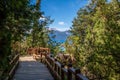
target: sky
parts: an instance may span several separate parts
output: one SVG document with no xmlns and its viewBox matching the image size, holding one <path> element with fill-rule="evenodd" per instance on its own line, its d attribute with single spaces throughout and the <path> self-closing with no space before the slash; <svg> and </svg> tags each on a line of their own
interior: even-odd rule
<svg viewBox="0 0 120 80">
<path fill-rule="evenodd" d="M 87 6 L 88 0 L 41 0 L 41 11 L 43 11 L 45 16 L 50 16 L 51 19 L 55 21 L 47 27 L 52 28 L 54 28 L 58 30 L 63 31 L 69 30 L 72 25 L 73 18 L 74 19 L 77 15 L 77 11 L 81 8 L 83 8 L 86 4 Z M 37 0 L 33 0 L 35 1 Z"/>
</svg>

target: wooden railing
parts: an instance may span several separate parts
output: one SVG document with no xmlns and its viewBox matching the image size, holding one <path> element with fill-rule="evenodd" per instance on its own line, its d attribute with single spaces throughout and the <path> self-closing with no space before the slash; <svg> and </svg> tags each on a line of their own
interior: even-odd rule
<svg viewBox="0 0 120 80">
<path fill-rule="evenodd" d="M 76 69 L 72 67 L 72 64 L 70 64 L 67 66 L 66 66 L 62 64 L 59 64 L 61 63 L 56 60 L 58 59 L 55 59 L 51 56 L 47 55 L 44 60 L 46 60 L 43 62 L 45 62 L 48 68 L 55 79 L 56 80 L 88 80 L 88 78 L 82 75 L 80 71 L 80 69 Z"/>
<path fill-rule="evenodd" d="M 58 59 L 56 59 L 51 56 L 50 57 L 50 53 L 49 48 L 45 48 L 39 47 L 41 48 L 37 47 L 39 48 L 29 48 L 27 52 L 29 53 L 27 54 L 32 54 L 35 59 L 41 61 L 43 63 L 45 63 L 53 76 L 55 80 L 89 80 L 87 78 L 80 73 L 80 69 L 76 69 L 72 67 L 72 64 L 70 64 L 66 66 L 62 64 L 59 64 L 61 63 L 56 60 Z"/>
<path fill-rule="evenodd" d="M 1 75 L 2 77 L 1 76 L 0 80 L 11 80 L 14 74 L 16 69 L 17 69 L 19 62 L 19 54 L 15 55 L 15 56 L 12 60 L 11 59 L 8 65 L 8 68 L 7 68 L 3 71 Z"/>
</svg>

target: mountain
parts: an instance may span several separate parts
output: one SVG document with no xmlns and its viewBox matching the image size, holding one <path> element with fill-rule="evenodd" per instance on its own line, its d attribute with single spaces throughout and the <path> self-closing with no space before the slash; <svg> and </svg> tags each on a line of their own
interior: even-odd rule
<svg viewBox="0 0 120 80">
<path fill-rule="evenodd" d="M 53 35 L 54 36 L 55 34 L 55 39 L 52 39 L 58 42 L 65 42 L 65 40 L 66 40 L 69 35 L 70 37 L 70 32 L 68 31 L 61 31 L 54 29 L 52 29 L 53 33 L 54 34 L 50 34 L 51 39 Z"/>
</svg>

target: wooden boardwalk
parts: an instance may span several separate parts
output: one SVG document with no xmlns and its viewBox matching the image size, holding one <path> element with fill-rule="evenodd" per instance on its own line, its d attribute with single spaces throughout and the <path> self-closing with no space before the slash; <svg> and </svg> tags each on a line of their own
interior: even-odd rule
<svg viewBox="0 0 120 80">
<path fill-rule="evenodd" d="M 13 78 L 13 80 L 54 80 L 52 76 L 45 65 L 42 63 L 38 62 L 35 60 L 34 60 L 32 56 L 27 56 L 23 57 L 20 57 L 20 61 L 19 66 Z"/>
</svg>

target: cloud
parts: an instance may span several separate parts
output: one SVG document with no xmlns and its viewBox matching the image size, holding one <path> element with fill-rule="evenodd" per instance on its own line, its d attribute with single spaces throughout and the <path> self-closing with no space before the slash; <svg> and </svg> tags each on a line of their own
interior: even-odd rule
<svg viewBox="0 0 120 80">
<path fill-rule="evenodd" d="M 70 28 L 68 27 L 50 27 L 50 30 L 53 30 L 64 31 L 70 30 Z"/>
<path fill-rule="evenodd" d="M 65 23 L 61 21 L 62 22 L 58 22 L 59 25 L 64 25 Z"/>
<path fill-rule="evenodd" d="M 41 21 L 45 21 L 46 18 L 42 17 L 40 17 L 39 20 Z"/>
<path fill-rule="evenodd" d="M 56 27 L 55 30 L 62 31 L 66 31 L 71 29 L 68 27 Z"/>
<path fill-rule="evenodd" d="M 62 31 L 66 31 L 71 29 L 68 28 L 57 28 L 57 30 Z"/>
</svg>

